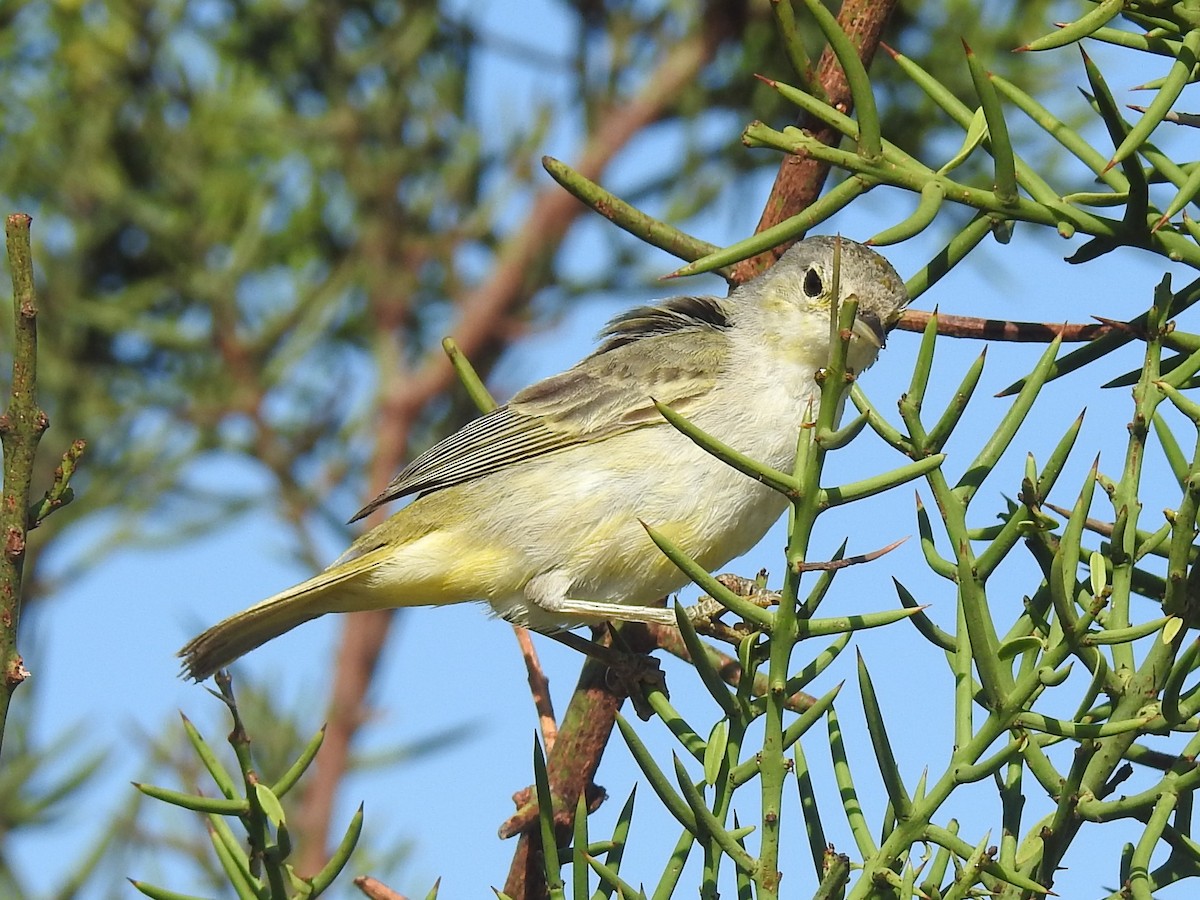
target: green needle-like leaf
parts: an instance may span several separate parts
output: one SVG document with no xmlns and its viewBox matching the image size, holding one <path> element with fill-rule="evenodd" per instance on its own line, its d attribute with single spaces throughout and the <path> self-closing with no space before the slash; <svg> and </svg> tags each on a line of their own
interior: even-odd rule
<svg viewBox="0 0 1200 900">
<path fill-rule="evenodd" d="M 614 868 L 587 854 L 585 857 L 588 864 L 601 880 L 601 896 L 611 896 L 611 892 L 616 889 L 621 899 L 644 900 L 645 896 L 643 891 L 623 880 Z"/>
<path fill-rule="evenodd" d="M 314 897 L 326 890 L 347 865 L 360 837 L 364 819 L 363 805 L 360 804 L 350 822 L 345 833 L 326 864 L 311 880 Z"/>
<path fill-rule="evenodd" d="M 1171 201 L 1152 230 L 1157 230 L 1167 224 L 1171 218 L 1180 212 L 1200 194 L 1200 167 L 1196 167 L 1189 174 L 1187 180 L 1176 195 Z"/>
<path fill-rule="evenodd" d="M 708 453 L 735 469 L 789 497 L 795 496 L 800 488 L 799 482 L 789 474 L 781 472 L 756 461 L 705 432 L 667 405 L 653 400 L 655 407 L 670 424 Z"/>
<path fill-rule="evenodd" d="M 207 771 L 226 798 L 235 800 L 240 796 L 233 778 L 219 761 L 214 753 L 188 718 L 181 714 L 184 730 L 195 752 Z"/>
<path fill-rule="evenodd" d="M 1179 54 L 1180 42 L 1176 40 L 1170 40 L 1159 35 L 1142 34 L 1115 28 L 1103 27 L 1094 30 L 1088 36 L 1093 39 L 1130 49 L 1176 58 Z"/>
<path fill-rule="evenodd" d="M 851 387 L 849 393 L 850 400 L 861 413 L 867 416 L 867 421 L 873 431 L 894 448 L 907 455 L 912 456 L 914 452 L 911 442 L 901 432 L 890 425 L 874 405 L 869 400 L 856 382 Z"/>
<path fill-rule="evenodd" d="M 813 705 L 787 726 L 784 731 L 782 744 L 785 749 L 794 746 L 804 734 L 824 716 L 840 693 L 843 685 L 840 683 L 815 701 Z"/>
<path fill-rule="evenodd" d="M 1017 49 L 1021 51 L 1042 51 L 1062 47 L 1091 35 L 1118 15 L 1124 5 L 1124 0 L 1100 0 L 1099 4 L 1072 23 L 1063 26 L 1059 29 L 1034 40 Z"/>
<path fill-rule="evenodd" d="M 206 900 L 206 898 L 184 894 L 172 891 L 132 879 L 128 879 L 131 885 L 142 894 L 154 900 Z"/>
<path fill-rule="evenodd" d="M 942 449 L 960 420 L 971 399 L 980 379 L 986 360 L 987 347 L 985 347 L 966 372 L 958 388 L 936 424 L 929 430 L 927 438 L 927 447 L 937 451 Z"/>
<path fill-rule="evenodd" d="M 827 714 L 830 751 L 834 767 L 835 780 L 841 800 L 844 813 L 859 852 L 865 859 L 875 856 L 877 848 L 859 802 L 836 712 L 831 708 Z"/>
<path fill-rule="evenodd" d="M 538 812 L 543 862 L 543 870 L 548 891 L 551 897 L 563 897 L 564 886 L 561 875 L 561 863 L 559 859 L 554 819 L 553 799 L 544 755 L 539 738 L 535 733 L 533 744 L 533 763 L 536 793 L 539 806 Z"/>
<path fill-rule="evenodd" d="M 1188 398 L 1165 380 L 1162 380 L 1156 383 L 1159 388 L 1180 412 L 1194 423 L 1200 424 L 1200 404 Z M 1200 352 L 1196 357 L 1200 360 Z"/>
<path fill-rule="evenodd" d="M 589 886 L 587 857 L 589 844 L 588 835 L 588 813 L 585 792 L 580 792 L 576 806 L 573 825 L 572 848 L 572 900 L 586 900 L 589 896 Z"/>
<path fill-rule="evenodd" d="M 844 633 L 837 636 L 835 640 L 796 674 L 789 678 L 785 686 L 785 694 L 789 696 L 805 688 L 832 664 L 849 643 L 850 633 Z"/>
<path fill-rule="evenodd" d="M 1110 167 L 1124 160 L 1137 150 L 1170 111 L 1189 79 L 1191 73 L 1197 64 L 1197 58 L 1200 53 L 1200 28 L 1194 28 L 1185 33 L 1179 54 L 1164 80 L 1162 86 L 1147 108 L 1141 119 L 1136 123 L 1116 150 L 1110 162 Z"/>
<path fill-rule="evenodd" d="M 1160 413 L 1156 411 L 1152 420 L 1155 434 L 1158 439 L 1172 473 L 1178 485 L 1182 487 L 1190 476 L 1190 466 L 1173 434 Z"/>
<path fill-rule="evenodd" d="M 954 637 L 938 627 L 924 614 L 923 608 L 903 584 L 893 576 L 892 580 L 900 600 L 905 609 L 913 611 L 910 619 L 922 636 L 939 648 L 949 653 L 955 653 L 957 644 Z"/>
<path fill-rule="evenodd" d="M 718 247 L 687 234 L 677 228 L 650 216 L 608 191 L 560 161 L 549 156 L 543 156 L 542 163 L 546 171 L 573 196 L 624 230 L 678 258 L 691 261 L 718 251 Z M 729 272 L 718 272 L 725 278 Z"/>
<path fill-rule="evenodd" d="M 1092 101 L 1105 126 L 1114 145 L 1122 145 L 1131 130 L 1123 116 L 1102 74 L 1086 52 L 1081 49 L 1081 55 L 1088 80 L 1093 92 Z M 1130 199 L 1126 209 L 1125 221 L 1137 228 L 1144 217 L 1148 206 L 1148 185 L 1142 169 L 1136 160 L 1121 161 L 1121 168 L 1125 178 Z M 1107 172 L 1114 168 L 1111 159 L 1100 171 Z"/>
<path fill-rule="evenodd" d="M 924 453 L 926 449 L 925 433 L 920 418 L 925 393 L 931 374 L 937 339 L 937 314 L 936 309 L 925 325 L 915 361 L 908 389 L 900 399 L 899 410 L 917 449 Z"/>
<path fill-rule="evenodd" d="M 292 766 L 271 786 L 271 790 L 276 797 L 285 796 L 298 781 L 312 763 L 323 742 L 327 727 L 323 725 L 308 743 Z"/>
<path fill-rule="evenodd" d="M 498 406 L 474 368 L 452 338 L 447 337 L 442 340 L 442 346 L 454 369 L 456 374 L 471 400 L 481 413 L 489 413 Z"/>
<path fill-rule="evenodd" d="M 898 243 L 915 236 L 923 231 L 933 222 L 945 199 L 945 190 L 939 182 L 929 180 L 921 190 L 917 207 L 910 216 L 898 224 L 878 233 L 867 241 L 867 245 L 882 246 Z"/>
<path fill-rule="evenodd" d="M 791 0 L 772 0 L 771 7 L 775 17 L 776 27 L 786 55 L 804 90 L 822 101 L 828 100 L 805 47 L 803 36 L 796 22 L 794 9 Z"/>
<path fill-rule="evenodd" d="M 1056 445 L 1037 480 L 1036 484 L 1038 501 L 1041 502 L 1050 492 L 1057 480 L 1074 446 L 1083 422 L 1086 411 L 1081 411 Z"/>
<path fill-rule="evenodd" d="M 791 217 L 776 225 L 695 261 L 678 269 L 667 277 L 673 278 L 698 274 L 715 270 L 738 262 L 790 241 L 798 239 L 814 226 L 827 219 L 875 184 L 874 180 L 859 175 L 844 180 L 801 213 Z M 747 140 L 751 138 L 753 126 L 746 131 Z"/>
<path fill-rule="evenodd" d="M 695 669 L 705 687 L 719 706 L 726 717 L 733 718 L 738 715 L 738 707 L 734 697 L 711 662 L 705 646 L 697 634 L 683 607 L 676 600 L 674 607 L 678 627 Z"/>
<path fill-rule="evenodd" d="M 881 474 L 865 479 L 830 488 L 825 488 L 821 490 L 822 505 L 831 508 L 860 500 L 886 491 L 924 476 L 940 467 L 945 458 L 945 454 L 938 453 Z"/>
<path fill-rule="evenodd" d="M 1132 718 L 1125 720 L 1094 724 L 1090 723 L 1078 723 L 1055 718 L 1032 712 L 1022 712 L 1015 717 L 1014 723 L 1027 728 L 1077 740 L 1099 739 L 1138 730 L 1154 720 L 1155 716 L 1147 715 Z"/>
<path fill-rule="evenodd" d="M 800 743 L 793 744 L 794 767 L 808 845 L 814 868 L 814 872 L 818 878 L 822 875 L 826 850 L 829 846 L 820 817 L 820 812 L 813 784 L 813 779 Z"/>
<path fill-rule="evenodd" d="M 608 870 L 615 874 L 619 872 L 630 831 L 636 794 L 635 784 L 618 815 L 611 841 L 612 847 L 607 851 L 604 864 Z M 597 893 L 599 898 L 606 898 L 611 897 L 613 886 L 609 884 L 602 884 Z"/>
<path fill-rule="evenodd" d="M 224 868 L 230 872 L 231 883 L 236 885 L 239 879 L 250 885 L 260 884 L 251 869 L 251 862 L 240 838 L 235 835 L 226 818 L 218 815 L 208 815 L 208 822 L 210 837 Z M 234 868 L 228 867 L 231 862 Z"/>
<path fill-rule="evenodd" d="M 690 776 L 678 756 L 672 753 L 678 785 L 684 798 L 706 836 L 711 837 L 730 858 L 739 869 L 754 874 L 756 867 L 756 861 L 736 840 L 708 808 L 701 793 L 694 785 Z"/>
<path fill-rule="evenodd" d="M 1010 741 L 998 752 L 991 757 L 973 765 L 958 766 L 954 770 L 954 776 L 957 783 L 974 783 L 993 776 L 1004 766 L 1015 757 L 1019 756 L 1030 736 L 1022 735 L 1021 737 Z M 1044 741 L 1057 739 L 1042 736 L 1036 738 Z"/>
<path fill-rule="evenodd" d="M 914 300 L 939 281 L 990 233 L 993 219 L 985 213 L 978 213 L 974 219 L 949 241 L 945 247 L 931 259 L 927 265 L 913 274 L 905 283 L 910 298 Z"/>
<path fill-rule="evenodd" d="M 869 414 L 863 412 L 845 425 L 835 430 L 819 429 L 814 439 L 817 444 L 826 452 L 831 452 L 843 448 L 857 438 L 869 421 Z"/>
<path fill-rule="evenodd" d="M 868 74 L 859 53 L 834 16 L 819 0 L 803 0 L 827 41 L 845 75 L 859 123 L 858 154 L 869 160 L 878 159 L 882 154 L 882 141 L 879 118 Z"/>
<path fill-rule="evenodd" d="M 735 614 L 764 631 L 770 632 L 773 621 L 772 614 L 736 594 L 727 588 L 667 538 L 654 528 L 643 522 L 642 525 L 654 542 L 671 561 L 708 595 Z"/>
<path fill-rule="evenodd" d="M 859 684 L 868 731 L 870 736 L 876 762 L 893 810 L 898 819 L 908 819 L 912 814 L 912 802 L 905 788 L 885 726 L 881 707 L 861 651 L 858 655 L 858 668 Z"/>
<path fill-rule="evenodd" d="M 239 900 L 260 900 L 264 894 L 264 887 L 250 871 L 249 861 L 235 840 L 230 847 L 232 835 L 227 828 L 224 833 L 214 828 L 210 830 L 210 839 L 219 863 L 229 883 L 233 888 Z"/>
<path fill-rule="evenodd" d="M 961 498 L 964 506 L 968 505 L 985 479 L 1005 452 L 1032 407 L 1041 388 L 1050 376 L 1061 341 L 1061 333 L 1050 343 L 1032 372 L 1026 378 L 1020 392 L 1000 423 L 973 461 L 966 467 L 966 472 L 955 487 L 955 491 Z"/>
<path fill-rule="evenodd" d="M 135 782 L 134 787 L 145 795 L 170 804 L 195 811 L 229 816 L 245 815 L 249 810 L 249 803 L 243 799 L 214 798 L 190 794 Z"/>
<path fill-rule="evenodd" d="M 956 581 L 958 577 L 957 565 L 952 561 L 944 558 L 938 553 L 935 545 L 932 525 L 929 515 L 918 494 L 916 502 L 917 508 L 918 530 L 921 548 L 927 564 L 935 573 L 950 581 Z"/>
<path fill-rule="evenodd" d="M 699 836 L 700 832 L 694 815 L 686 801 L 676 791 L 655 761 L 651 753 L 625 718 L 618 713 L 616 719 L 618 727 L 635 761 L 638 765 L 647 781 L 666 809 L 692 836 Z"/>
<path fill-rule="evenodd" d="M 689 754 L 699 761 L 703 759 L 706 744 L 704 740 L 669 701 L 663 690 L 656 688 L 646 690 L 646 699 L 651 709 L 667 727 Z"/>
<path fill-rule="evenodd" d="M 942 167 L 937 170 L 937 174 L 945 175 L 957 168 L 970 157 L 971 153 L 981 145 L 987 136 L 987 122 L 982 108 L 977 108 L 966 130 L 963 143 L 959 149 Z"/>
<path fill-rule="evenodd" d="M 1175 661 L 1163 687 L 1162 702 L 1162 714 L 1165 720 L 1172 725 L 1177 724 L 1186 717 L 1180 710 L 1180 697 L 1185 679 L 1194 671 L 1198 657 L 1200 657 L 1200 640 L 1193 640 Z"/>
<path fill-rule="evenodd" d="M 916 611 L 904 609 L 884 611 L 826 618 L 812 619 L 797 623 L 797 631 L 801 639 L 805 639 L 887 626 L 899 621 L 912 617 Z"/>
<path fill-rule="evenodd" d="M 1176 360 L 1169 371 L 1163 372 L 1157 382 L 1181 390 L 1186 388 L 1195 374 L 1200 371 L 1200 351 L 1189 354 L 1184 360 Z"/>
<path fill-rule="evenodd" d="M 997 197 L 1007 205 L 1015 205 L 1017 198 L 1016 160 L 1000 100 L 989 74 L 976 55 L 964 41 L 963 45 L 972 79 L 987 123 L 988 139 L 994 163 L 995 189 Z"/>
</svg>

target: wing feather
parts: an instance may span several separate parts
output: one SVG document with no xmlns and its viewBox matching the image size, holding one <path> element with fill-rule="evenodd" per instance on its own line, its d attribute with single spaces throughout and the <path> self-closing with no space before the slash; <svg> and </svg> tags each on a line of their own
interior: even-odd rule
<svg viewBox="0 0 1200 900">
<path fill-rule="evenodd" d="M 428 493 L 460 484 L 543 455 L 586 443 L 594 443 L 635 428 L 665 424 L 650 398 L 672 405 L 686 415 L 689 401 L 706 394 L 716 380 L 725 360 L 726 340 L 721 333 L 728 324 L 716 298 L 679 297 L 652 307 L 640 307 L 615 318 L 600 335 L 604 340 L 597 351 L 572 368 L 519 391 L 508 404 L 472 421 L 418 456 L 394 478 L 384 491 L 355 515 L 351 522 L 363 517 L 382 504 L 413 493 Z"/>
</svg>

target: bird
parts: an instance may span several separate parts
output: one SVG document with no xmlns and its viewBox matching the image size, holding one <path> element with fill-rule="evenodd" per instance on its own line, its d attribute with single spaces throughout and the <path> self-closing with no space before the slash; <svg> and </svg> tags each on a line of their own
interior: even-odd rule
<svg viewBox="0 0 1200 900">
<path fill-rule="evenodd" d="M 665 420 L 654 401 L 667 405 L 704 431 L 763 464 L 790 472 L 801 427 L 815 419 L 820 393 L 817 373 L 828 364 L 835 332 L 830 319 L 847 299 L 858 302 L 846 362 L 856 374 L 872 365 L 908 301 L 904 283 L 890 263 L 868 247 L 839 236 L 815 236 L 791 245 L 772 268 L 732 290 L 727 297 L 683 295 L 624 311 L 601 330 L 598 348 L 576 365 L 517 392 L 509 402 L 470 422 L 413 459 L 351 522 L 400 497 L 416 498 L 357 538 L 341 557 L 320 573 L 222 621 L 194 638 L 180 650 L 184 677 L 202 681 L 244 654 L 306 622 L 328 613 L 484 601 L 502 619 L 550 634 L 604 621 L 675 624 L 674 612 L 660 602 L 689 581 L 652 541 L 644 525 L 651 526 L 711 572 L 752 548 L 784 511 L 786 497 L 707 453 Z M 834 272 L 835 248 L 841 254 L 837 279 Z"/>
</svg>

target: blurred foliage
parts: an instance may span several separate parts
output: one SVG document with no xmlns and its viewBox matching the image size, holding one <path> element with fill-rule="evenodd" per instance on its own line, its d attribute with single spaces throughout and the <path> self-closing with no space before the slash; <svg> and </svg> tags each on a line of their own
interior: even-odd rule
<svg viewBox="0 0 1200 900">
<path fill-rule="evenodd" d="M 607 108 L 629 101 L 670 47 L 718 13 L 728 32 L 703 74 L 669 103 L 664 119 L 638 140 L 666 140 L 678 158 L 621 188 L 622 195 L 675 221 L 696 217 L 719 197 L 745 195 L 745 177 L 777 165 L 771 154 L 745 152 L 740 127 L 753 118 L 784 126 L 795 109 L 751 76 L 756 72 L 786 78 L 789 73 L 766 2 L 691 4 L 581 1 L 554 6 L 561 34 L 550 51 L 489 30 L 466 5 L 433 2 L 308 4 L 230 0 L 31 0 L 0 7 L 0 192 L 4 206 L 32 213 L 41 291 L 41 396 L 58 436 L 89 440 L 88 462 L 75 481 L 80 500 L 38 530 L 37 551 L 87 516 L 111 513 L 88 553 L 55 574 L 66 579 L 123 541 L 180 540 L 258 504 L 278 511 L 304 564 L 319 564 L 312 528 L 337 528 L 364 492 L 378 409 L 388 380 L 435 348 L 455 316 L 455 299 L 485 280 L 543 178 L 530 163 L 548 140 L 579 145 Z M 943 47 L 961 34 L 1019 84 L 1045 79 L 1058 62 L 1009 58 L 1007 51 L 1049 21 L 1048 2 L 988 4 L 981 22 L 971 3 L 905 3 L 890 37 L 957 93 L 969 93 L 969 72 Z M 573 293 L 627 286 L 642 248 L 627 242 L 606 249 L 613 258 L 577 278 L 552 241 L 520 285 L 520 297 L 472 360 L 485 374 L 524 330 L 552 318 Z M 95 766 L 90 756 L 57 781 L 34 777 L 62 749 L 15 739 L 5 753 L 4 830 L 38 824 Z M 913 153 L 944 135 L 941 117 L 884 58 L 873 67 L 888 132 Z M 409 439 L 414 451 L 471 415 L 471 404 L 458 395 L 418 410 Z M 533 73 L 539 101 L 496 126 L 497 77 Z M 195 851 L 167 830 L 131 828 L 129 845 Z M 205 474 L 210 460 L 239 461 L 253 476 L 222 484 Z M 278 709 L 279 726 L 264 732 L 286 744 L 300 733 Z M 54 587 L 32 565 L 32 595 Z M 8 884 L 4 896 L 23 897 L 21 886 Z"/>
</svg>

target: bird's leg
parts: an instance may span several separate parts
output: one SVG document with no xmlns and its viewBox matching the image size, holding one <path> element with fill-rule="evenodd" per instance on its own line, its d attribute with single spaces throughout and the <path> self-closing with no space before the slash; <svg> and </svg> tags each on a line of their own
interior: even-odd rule
<svg viewBox="0 0 1200 900">
<path fill-rule="evenodd" d="M 664 625 L 676 625 L 674 611 L 664 608 L 626 605 L 607 602 L 576 599 L 566 595 L 572 583 L 572 578 L 563 571 L 553 571 L 536 576 L 527 583 L 524 590 L 526 598 L 540 609 L 564 620 L 591 622 L 609 621 L 650 623 Z"/>
<path fill-rule="evenodd" d="M 646 653 L 635 651 L 622 639 L 620 631 L 608 623 L 609 643 L 601 643 L 599 639 L 591 640 L 570 632 L 558 632 L 547 636 L 570 648 L 589 656 L 607 667 L 607 678 L 611 679 L 630 700 L 638 716 L 645 722 L 653 716 L 653 711 L 647 700 L 647 692 L 656 689 L 669 696 L 664 675 L 659 660 Z"/>
</svg>

